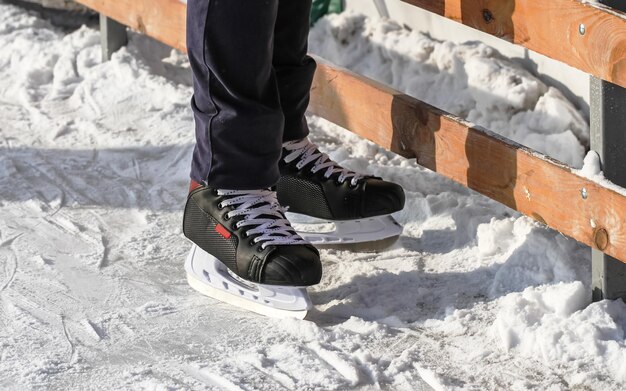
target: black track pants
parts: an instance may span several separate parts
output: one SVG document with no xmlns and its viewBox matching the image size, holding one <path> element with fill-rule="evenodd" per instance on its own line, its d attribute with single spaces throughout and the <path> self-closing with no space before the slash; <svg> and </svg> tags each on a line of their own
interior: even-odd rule
<svg viewBox="0 0 626 391">
<path fill-rule="evenodd" d="M 194 79 L 194 95 L 191 103 L 195 114 L 196 144 L 193 156 L 191 178 L 213 188 L 252 190 L 274 185 L 279 179 L 278 163 L 283 142 L 300 139 L 309 135 L 304 116 L 309 100 L 309 92 L 316 63 L 306 54 L 311 0 L 188 0 L 187 31 L 187 42 Z"/>
</svg>

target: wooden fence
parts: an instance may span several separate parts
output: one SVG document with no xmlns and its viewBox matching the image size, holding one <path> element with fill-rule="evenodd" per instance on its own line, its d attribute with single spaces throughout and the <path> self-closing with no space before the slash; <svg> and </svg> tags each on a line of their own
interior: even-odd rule
<svg viewBox="0 0 626 391">
<path fill-rule="evenodd" d="M 312 89 L 310 111 L 407 158 L 416 158 L 418 163 L 537 220 L 558 231 L 620 260 L 617 271 L 624 276 L 617 284 L 626 285 L 626 192 L 619 192 L 577 175 L 568 167 L 541 154 L 372 80 L 320 60 Z M 525 47 L 575 67 L 622 88 L 626 86 L 626 15 L 604 6 L 571 0 L 401 0 L 406 2 Z M 76 0 L 81 3 L 120 23 L 185 52 L 185 25 L 186 5 L 177 0 Z M 595 298 L 626 295 L 626 287 L 612 289 L 613 293 L 606 294 L 606 288 L 600 282 L 600 295 Z M 608 273 L 605 266 L 601 274 Z"/>
</svg>

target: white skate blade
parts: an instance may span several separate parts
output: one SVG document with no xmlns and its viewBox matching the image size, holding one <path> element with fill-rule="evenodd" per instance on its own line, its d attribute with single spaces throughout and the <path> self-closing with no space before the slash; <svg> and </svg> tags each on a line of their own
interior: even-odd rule
<svg viewBox="0 0 626 391">
<path fill-rule="evenodd" d="M 396 238 L 402 233 L 403 228 L 391 215 L 387 215 L 355 220 L 339 221 L 333 221 L 331 222 L 303 215 L 288 212 L 287 216 L 300 236 L 315 245 L 338 245 L 385 241 L 385 239 Z"/>
<path fill-rule="evenodd" d="M 203 294 L 229 304 L 266 316 L 278 318 L 292 318 L 303 319 L 312 307 L 306 288 L 300 287 L 290 287 L 258 284 L 241 280 L 231 275 L 226 266 L 214 257 L 194 244 L 185 263 L 188 282 L 191 287 Z"/>
</svg>

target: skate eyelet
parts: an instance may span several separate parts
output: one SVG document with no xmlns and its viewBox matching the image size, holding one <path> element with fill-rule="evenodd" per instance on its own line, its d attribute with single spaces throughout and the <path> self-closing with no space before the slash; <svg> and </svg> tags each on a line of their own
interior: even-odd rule
<svg viewBox="0 0 626 391">
<path fill-rule="evenodd" d="M 229 213 L 225 213 L 223 216 L 223 219 L 227 221 L 231 219 L 231 217 L 227 214 Z"/>
<path fill-rule="evenodd" d="M 222 203 L 218 203 L 217 207 L 218 207 L 219 210 L 222 210 L 224 207 Z"/>
</svg>

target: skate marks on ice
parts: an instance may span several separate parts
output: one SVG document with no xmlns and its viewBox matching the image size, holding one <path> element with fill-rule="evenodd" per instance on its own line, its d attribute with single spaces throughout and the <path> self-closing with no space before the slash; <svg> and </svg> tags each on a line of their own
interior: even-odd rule
<svg viewBox="0 0 626 391">
<path fill-rule="evenodd" d="M 183 325 L 195 316 L 190 309 L 197 305 L 171 299 L 179 294 L 189 295 L 176 260 L 184 256 L 181 249 L 179 208 L 183 201 L 192 140 L 177 137 L 189 124 L 187 88 L 168 94 L 168 86 L 144 73 L 151 81 L 135 83 L 141 64 L 132 63 L 130 54 L 121 52 L 116 64 L 100 65 L 98 32 L 84 28 L 64 36 L 43 21 L 15 7 L 0 5 L 0 62 L 6 75 L 0 81 L 0 208 L 0 389 L 27 389 L 40 388 L 75 389 L 77 384 L 100 384 L 105 388 L 124 388 L 138 383 L 136 376 L 117 375 L 127 370 L 147 371 L 158 346 L 175 339 L 167 326 L 156 327 L 158 322 Z M 159 122 L 169 130 L 139 135 Z M 144 116 L 127 116 L 133 111 Z M 172 137 L 177 143 L 162 142 Z"/>
<path fill-rule="evenodd" d="M 103 388 L 116 389 L 138 384 L 137 379 L 120 378 L 115 372 L 149 370 L 155 356 L 163 356 L 162 352 L 169 350 L 183 354 L 179 348 L 182 338 L 177 327 L 188 328 L 197 316 L 196 310 L 202 303 L 186 303 L 184 298 L 190 296 L 184 283 L 161 273 L 152 273 L 150 266 L 140 277 L 127 266 L 121 268 L 119 263 L 109 268 L 110 273 L 97 272 L 93 269 L 84 270 L 76 259 L 56 257 L 54 262 L 36 258 L 32 260 L 20 253 L 21 266 L 12 285 L 0 294 L 0 323 L 0 343 L 2 357 L 0 389 L 50 387 L 58 389 L 73 389 L 72 384 L 102 384 Z M 141 381 L 160 376 L 156 374 L 142 376 Z M 188 341 L 190 345 L 201 346 L 200 341 Z M 176 292 L 182 300 L 173 299 L 172 292 Z M 175 381 L 168 381 L 164 384 L 176 385 Z M 183 383 L 181 387 L 192 387 Z"/>
<path fill-rule="evenodd" d="M 5 205 L 9 202 L 24 202 L 30 200 L 41 200 L 46 211 L 51 213 L 63 207 L 94 207 L 163 210 L 172 211 L 179 210 L 185 198 L 186 178 L 180 173 L 186 171 L 193 146 L 189 144 L 163 147 L 148 147 L 100 149 L 57 149 L 22 147 L 6 148 L 0 145 L 0 178 L 3 182 L 0 186 L 0 205 Z"/>
<path fill-rule="evenodd" d="M 0 282 L 0 293 L 10 286 L 14 279 L 17 271 L 18 265 L 18 260 L 15 255 L 14 251 L 11 247 L 14 241 L 23 235 L 21 233 L 3 241 L 2 240 L 1 231 L 0 233 L 0 257 L 4 258 L 3 260 L 5 277 L 4 281 Z"/>
<path fill-rule="evenodd" d="M 556 372 L 546 368 L 538 369 L 535 363 L 515 359 L 509 360 L 510 370 L 503 369 L 503 363 L 493 355 L 485 370 L 499 374 L 489 382 L 477 379 L 474 367 L 459 371 L 448 367 L 463 367 L 463 357 L 470 355 L 472 359 L 486 359 L 458 339 L 451 346 L 446 340 L 446 336 L 431 333 L 427 330 L 410 330 L 391 318 L 386 320 L 394 326 L 353 318 L 332 329 L 319 327 L 309 322 L 283 322 L 272 325 L 272 337 L 261 341 L 262 347 L 253 347 L 230 353 L 228 360 L 207 364 L 197 363 L 187 372 L 209 385 L 228 389 L 280 390 L 303 389 L 374 389 L 409 390 L 476 389 L 508 389 L 512 383 L 525 384 L 549 384 L 557 387 L 567 385 Z"/>
<path fill-rule="evenodd" d="M 576 386 L 607 390 L 620 388 L 615 375 L 602 369 L 605 351 L 620 355 L 620 308 L 593 306 L 582 312 L 576 284 L 588 281 L 586 250 L 457 185 L 316 118 L 310 118 L 312 138 L 343 165 L 401 183 L 407 191 L 407 208 L 394 216 L 405 227 L 399 242 L 388 251 L 368 254 L 324 249 L 324 281 L 310 291 L 316 308 L 309 321 L 277 321 L 256 316 L 194 293 L 184 279 L 183 262 L 189 246 L 180 233 L 180 216 L 185 194 L 193 133 L 187 65 L 176 55 L 133 34 L 129 47 L 118 52 L 110 63 L 100 64 L 97 32 L 85 28 L 65 35 L 15 7 L 0 6 L 0 89 L 0 286 L 6 286 L 0 294 L 0 389 L 81 389 L 88 383 L 103 389 L 396 389 L 568 389 Z M 581 351 L 588 357 L 568 362 L 558 351 Z M 557 328 L 566 326 L 571 345 L 555 337 Z M 413 73 L 412 59 L 398 67 Z M 604 339 L 583 340 L 580 335 L 602 335 Z M 522 80 L 534 97 L 532 79 Z M 566 306 L 554 305 L 554 297 L 563 298 Z M 542 359 L 541 350 L 551 353 L 548 360 Z M 560 103 L 553 95 L 546 102 Z"/>
<path fill-rule="evenodd" d="M 330 330 L 321 328 L 310 322 L 303 322 L 290 319 L 279 322 L 272 322 L 269 328 L 275 331 L 263 338 L 262 347 L 245 349 L 237 352 L 228 360 L 212 364 L 195 366 L 192 370 L 198 378 L 203 378 L 207 384 L 235 390 L 243 389 L 266 390 L 320 389 L 378 389 L 431 390 L 419 377 L 417 373 L 406 377 L 412 380 L 404 385 L 398 384 L 387 372 L 398 370 L 391 363 L 396 352 L 390 352 L 384 345 L 395 339 L 394 335 L 382 326 L 372 323 L 365 324 L 360 320 L 354 317 L 341 328 Z M 240 378 L 242 372 L 247 374 L 244 379 Z"/>
</svg>

